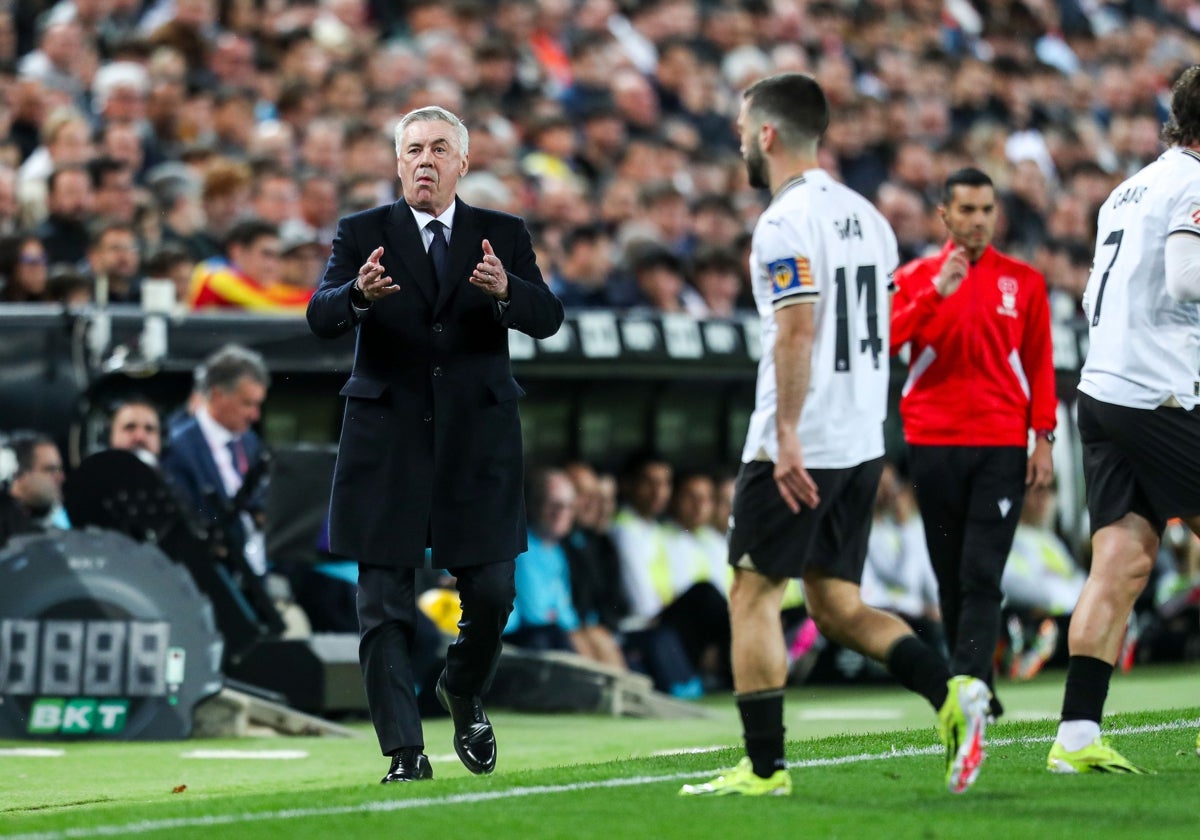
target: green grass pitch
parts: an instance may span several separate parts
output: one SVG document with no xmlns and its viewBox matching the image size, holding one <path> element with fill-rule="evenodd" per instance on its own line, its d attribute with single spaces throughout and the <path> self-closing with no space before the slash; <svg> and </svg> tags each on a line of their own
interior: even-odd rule
<svg viewBox="0 0 1200 840">
<path fill-rule="evenodd" d="M 736 711 L 729 695 L 705 699 L 709 720 L 631 720 L 579 715 L 540 716 L 494 713 L 500 750 L 498 771 L 491 777 L 470 777 L 453 756 L 447 720 L 429 721 L 425 734 L 436 776 L 431 783 L 379 786 L 386 765 L 367 726 L 357 725 L 355 739 L 273 737 L 160 743 L 0 742 L 0 836 L 48 840 L 101 837 L 192 838 L 319 838 L 446 837 L 496 840 L 678 838 L 911 838 L 961 840 L 1034 837 L 1173 838 L 1194 836 L 1200 764 L 1194 741 L 1200 725 L 1200 668 L 1138 668 L 1113 680 L 1107 725 L 1116 746 L 1132 760 L 1156 771 L 1147 777 L 1052 776 L 1043 769 L 1062 687 L 1062 671 L 1044 674 L 1031 683 L 999 685 L 1007 716 L 988 731 L 988 758 L 975 788 L 960 797 L 944 792 L 943 763 L 928 705 L 893 686 L 791 689 L 787 699 L 788 755 L 795 784 L 793 797 L 765 799 L 682 799 L 676 794 L 681 783 L 704 779 L 735 762 L 741 753 Z M 30 748 L 62 752 L 55 757 L 23 755 Z"/>
</svg>

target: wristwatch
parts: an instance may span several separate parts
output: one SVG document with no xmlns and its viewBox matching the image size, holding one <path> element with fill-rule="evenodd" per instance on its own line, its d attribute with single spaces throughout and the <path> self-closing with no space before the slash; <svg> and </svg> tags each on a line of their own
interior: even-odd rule
<svg viewBox="0 0 1200 840">
<path fill-rule="evenodd" d="M 1042 439 L 1051 444 L 1055 443 L 1056 437 L 1053 431 L 1039 431 L 1035 433 L 1035 439 Z"/>
</svg>

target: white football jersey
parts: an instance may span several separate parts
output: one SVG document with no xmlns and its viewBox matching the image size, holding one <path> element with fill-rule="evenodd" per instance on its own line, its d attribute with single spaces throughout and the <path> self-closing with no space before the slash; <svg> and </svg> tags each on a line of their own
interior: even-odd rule
<svg viewBox="0 0 1200 840">
<path fill-rule="evenodd" d="M 1167 402 L 1191 409 L 1200 399 L 1200 304 L 1179 302 L 1167 295 L 1164 254 L 1167 236 L 1178 231 L 1200 235 L 1200 154 L 1174 147 L 1117 187 L 1099 210 L 1095 257 L 1082 302 L 1089 321 L 1089 346 L 1078 389 L 1101 401 L 1129 407 L 1152 409 Z"/>
<path fill-rule="evenodd" d="M 750 260 L 752 290 L 761 320 L 761 357 L 758 369 L 755 409 L 751 417 L 742 461 L 779 459 L 775 425 L 777 398 L 774 353 L 777 309 L 794 304 L 813 304 L 816 324 L 809 385 L 798 428 L 806 468 L 848 468 L 885 454 L 882 425 L 887 413 L 889 361 L 890 292 L 898 258 L 897 240 L 887 221 L 865 198 L 833 180 L 826 172 L 815 168 L 783 186 L 759 219 L 754 230 Z"/>
</svg>

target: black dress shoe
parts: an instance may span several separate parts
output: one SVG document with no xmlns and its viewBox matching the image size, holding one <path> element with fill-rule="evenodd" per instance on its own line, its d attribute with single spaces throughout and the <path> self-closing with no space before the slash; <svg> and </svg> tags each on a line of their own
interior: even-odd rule
<svg viewBox="0 0 1200 840">
<path fill-rule="evenodd" d="M 381 779 L 381 783 L 406 782 L 433 779 L 433 773 L 431 765 L 426 755 L 418 748 L 404 748 L 392 756 L 389 772 Z"/>
<path fill-rule="evenodd" d="M 469 771 L 475 774 L 489 774 L 495 769 L 497 751 L 493 728 L 483 709 L 479 696 L 460 697 L 449 692 L 445 685 L 445 672 L 443 671 L 436 684 L 436 694 L 440 703 L 451 715 L 455 726 L 454 745 L 457 755 Z"/>
</svg>

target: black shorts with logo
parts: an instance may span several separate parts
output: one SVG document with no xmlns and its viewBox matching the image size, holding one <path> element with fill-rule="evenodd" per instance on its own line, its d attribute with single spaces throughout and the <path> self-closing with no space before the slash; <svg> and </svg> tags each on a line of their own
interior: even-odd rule
<svg viewBox="0 0 1200 840">
<path fill-rule="evenodd" d="M 843 469 L 810 469 L 809 473 L 818 487 L 820 500 L 816 509 L 804 507 L 796 514 L 787 507 L 774 480 L 774 462 L 754 461 L 742 464 L 736 483 L 729 543 L 729 563 L 735 567 L 751 569 L 773 579 L 799 578 L 810 568 L 816 567 L 829 576 L 857 583 L 861 582 L 874 502 L 883 467 L 883 457 Z"/>
<path fill-rule="evenodd" d="M 1166 407 L 1139 409 L 1103 402 L 1081 392 L 1077 407 L 1077 418 L 1083 449 L 1083 464 L 1088 508 L 1092 533 L 1132 512 L 1146 518 L 1160 535 L 1169 518 L 1200 515 L 1200 410 Z"/>
</svg>

